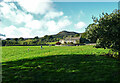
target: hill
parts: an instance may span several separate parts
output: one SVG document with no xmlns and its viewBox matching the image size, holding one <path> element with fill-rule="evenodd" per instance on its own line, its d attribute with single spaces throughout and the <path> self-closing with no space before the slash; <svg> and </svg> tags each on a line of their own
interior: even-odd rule
<svg viewBox="0 0 120 83">
<path fill-rule="evenodd" d="M 57 35 L 52 35 L 53 37 L 58 38 L 63 38 L 65 35 L 65 37 L 70 36 L 75 36 L 76 34 L 80 34 L 82 33 L 72 32 L 66 31 L 62 31 L 56 34 Z"/>
<path fill-rule="evenodd" d="M 71 35 L 80 34 L 76 32 L 75 32 L 63 31 L 60 32 L 56 35 Z"/>
<path fill-rule="evenodd" d="M 66 31 L 62 31 L 54 35 L 45 35 L 45 36 L 40 38 L 40 41 L 43 42 L 55 42 L 59 41 L 59 40 L 69 36 L 75 36 L 77 33 L 78 35 L 82 33 L 72 32 Z"/>
</svg>

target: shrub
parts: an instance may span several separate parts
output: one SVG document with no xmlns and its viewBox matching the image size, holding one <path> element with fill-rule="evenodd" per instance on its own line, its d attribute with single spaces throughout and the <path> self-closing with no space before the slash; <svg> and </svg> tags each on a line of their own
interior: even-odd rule
<svg viewBox="0 0 120 83">
<path fill-rule="evenodd" d="M 68 42 L 68 44 L 73 45 L 73 42 Z"/>
</svg>

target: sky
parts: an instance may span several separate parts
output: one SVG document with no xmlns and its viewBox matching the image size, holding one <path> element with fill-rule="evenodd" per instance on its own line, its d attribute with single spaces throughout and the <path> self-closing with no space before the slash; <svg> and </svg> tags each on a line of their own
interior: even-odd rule
<svg viewBox="0 0 120 83">
<path fill-rule="evenodd" d="M 17 38 L 21 37 L 28 38 L 32 38 L 36 36 L 42 37 L 45 35 L 52 35 L 64 30 L 78 32 L 78 33 L 82 33 L 84 32 L 86 27 L 90 24 L 93 23 L 92 18 L 92 16 L 100 17 L 98 16 L 104 12 L 110 14 L 114 9 L 118 9 L 118 2 L 86 2 L 88 1 L 84 2 L 62 2 L 47 0 L 6 0 L 0 0 L 0 33 L 6 35 L 6 38 Z"/>
</svg>

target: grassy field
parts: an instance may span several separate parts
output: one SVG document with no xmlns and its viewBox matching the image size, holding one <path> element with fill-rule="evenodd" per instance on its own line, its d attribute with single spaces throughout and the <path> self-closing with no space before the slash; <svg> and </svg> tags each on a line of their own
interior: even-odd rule
<svg viewBox="0 0 120 83">
<path fill-rule="evenodd" d="M 67 81 L 69 82 L 74 81 L 78 82 L 80 81 L 89 82 L 108 81 L 112 82 L 113 81 L 118 83 L 120 82 L 119 77 L 120 79 L 120 61 L 116 60 L 116 59 L 105 56 L 100 56 L 103 55 L 109 51 L 110 50 L 106 49 L 105 50 L 101 48 L 97 49 L 92 46 L 70 46 L 66 47 L 48 46 L 43 46 L 43 49 L 40 48 L 40 46 L 10 46 L 7 47 L 2 47 L 2 65 L 3 71 L 2 69 L 3 77 L 3 82 L 10 82 L 12 83 L 20 81 L 24 82 L 35 81 Z M 29 52 L 28 50 L 29 48 Z"/>
</svg>

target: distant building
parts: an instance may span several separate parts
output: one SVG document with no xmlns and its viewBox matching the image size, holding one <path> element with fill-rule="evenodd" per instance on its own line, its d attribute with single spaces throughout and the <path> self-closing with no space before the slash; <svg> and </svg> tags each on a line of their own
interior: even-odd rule
<svg viewBox="0 0 120 83">
<path fill-rule="evenodd" d="M 63 44 L 71 43 L 76 44 L 80 43 L 80 41 L 81 35 L 78 37 L 67 37 L 64 39 L 62 39 L 58 42 L 61 42 Z"/>
</svg>

